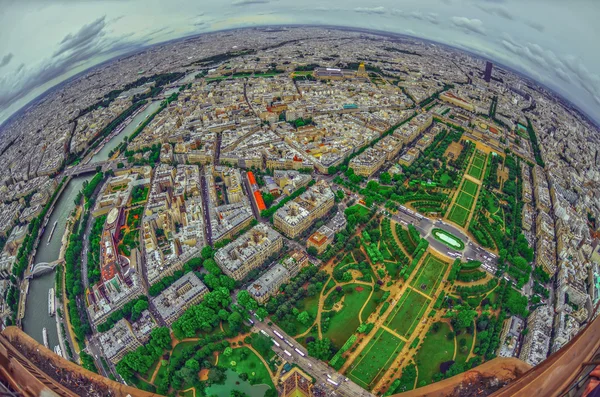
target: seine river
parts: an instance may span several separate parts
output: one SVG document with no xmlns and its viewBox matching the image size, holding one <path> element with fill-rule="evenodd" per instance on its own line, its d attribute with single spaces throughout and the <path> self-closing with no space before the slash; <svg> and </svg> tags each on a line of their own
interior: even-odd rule
<svg viewBox="0 0 600 397">
<path fill-rule="evenodd" d="M 23 321 L 23 330 L 37 341 L 43 344 L 43 328 L 47 328 L 48 340 L 50 349 L 59 344 L 55 318 L 48 315 L 48 290 L 55 286 L 55 271 L 31 280 L 26 303 L 25 314 Z M 92 175 L 74 178 L 71 180 L 59 198 L 52 213 L 38 247 L 34 261 L 35 264 L 42 262 L 52 262 L 58 259 L 62 240 L 66 225 L 66 220 L 74 208 L 74 201 L 77 194 L 81 189 L 84 181 L 91 179 Z M 90 161 L 91 163 L 107 160 L 109 152 L 122 143 L 124 137 L 129 136 L 145 118 L 160 106 L 160 100 L 151 103 L 141 112 L 116 136 L 108 142 L 104 146 Z M 49 242 L 48 238 L 55 222 L 58 222 Z"/>
</svg>

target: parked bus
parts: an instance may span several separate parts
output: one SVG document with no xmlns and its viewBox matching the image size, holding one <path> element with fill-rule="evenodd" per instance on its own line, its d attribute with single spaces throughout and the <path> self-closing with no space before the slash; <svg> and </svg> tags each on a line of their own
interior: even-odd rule
<svg viewBox="0 0 600 397">
<path fill-rule="evenodd" d="M 331 379 L 327 379 L 327 381 L 335 386 L 338 386 L 338 383 L 335 382 Z"/>
</svg>

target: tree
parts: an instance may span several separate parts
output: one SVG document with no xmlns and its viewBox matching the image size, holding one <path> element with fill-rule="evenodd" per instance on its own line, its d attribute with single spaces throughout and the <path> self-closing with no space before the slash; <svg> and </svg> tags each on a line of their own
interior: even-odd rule
<svg viewBox="0 0 600 397">
<path fill-rule="evenodd" d="M 140 318 L 141 314 L 144 310 L 148 309 L 148 301 L 144 300 L 140 300 L 136 302 L 131 311 L 131 320 L 134 321 Z"/>
<path fill-rule="evenodd" d="M 250 311 L 254 311 L 258 308 L 258 304 L 254 298 L 250 296 L 249 292 L 246 290 L 240 290 L 238 293 L 237 298 L 238 304 L 239 304 L 246 309 Z"/>
<path fill-rule="evenodd" d="M 256 311 L 255 315 L 262 321 L 263 320 L 268 316 L 268 312 L 265 308 L 261 307 L 259 307 Z"/>
<path fill-rule="evenodd" d="M 226 375 L 225 370 L 219 367 L 213 367 L 209 372 L 208 377 L 208 381 L 212 384 L 224 384 L 224 383 L 226 379 Z"/>
<path fill-rule="evenodd" d="M 223 353 L 226 357 L 230 357 L 233 353 L 233 349 L 230 347 L 226 347 L 228 348 L 225 348 Z"/>
<path fill-rule="evenodd" d="M 307 325 L 310 320 L 310 316 L 308 312 L 306 311 L 302 311 L 304 312 L 299 313 L 297 317 L 297 319 L 301 324 L 306 325 Z"/>
<path fill-rule="evenodd" d="M 387 172 L 385 172 L 380 175 L 380 179 L 381 183 L 385 184 L 387 185 L 391 183 L 391 177 L 389 173 Z"/>
<path fill-rule="evenodd" d="M 231 330 L 235 331 L 239 331 L 240 328 L 242 324 L 242 317 L 239 312 L 235 311 L 235 312 L 231 313 L 228 318 L 228 324 Z"/>
<path fill-rule="evenodd" d="M 200 365 L 198 361 L 194 359 L 188 359 L 185 363 L 185 367 L 195 372 L 198 372 L 200 369 Z"/>
<path fill-rule="evenodd" d="M 201 251 L 201 257 L 206 260 L 207 259 L 212 258 L 214 254 L 213 248 L 207 245 L 208 246 L 203 247 L 203 248 Z"/>
<path fill-rule="evenodd" d="M 318 251 L 316 247 L 312 246 L 310 246 L 309 248 L 308 246 L 307 253 L 312 256 L 314 256 L 313 257 L 318 255 Z"/>
<path fill-rule="evenodd" d="M 325 338 L 321 340 L 316 340 L 312 342 L 308 343 L 307 348 L 308 346 L 308 352 L 309 356 L 311 356 L 321 360 L 325 361 L 329 359 L 331 355 L 331 342 L 329 338 Z"/>
<path fill-rule="evenodd" d="M 457 330 L 464 329 L 472 325 L 474 320 L 478 313 L 467 305 L 457 305 L 448 315 L 453 318 L 453 327 Z"/>
</svg>

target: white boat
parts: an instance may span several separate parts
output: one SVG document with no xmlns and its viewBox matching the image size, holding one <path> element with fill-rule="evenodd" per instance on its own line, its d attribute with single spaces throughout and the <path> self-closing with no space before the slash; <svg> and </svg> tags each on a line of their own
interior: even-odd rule
<svg viewBox="0 0 600 397">
<path fill-rule="evenodd" d="M 64 357 L 62 351 L 62 350 L 59 345 L 56 345 L 54 348 L 54 350 L 55 354 L 60 355 L 58 356 Z"/>
<path fill-rule="evenodd" d="M 53 316 L 55 313 L 55 295 L 54 288 L 50 288 L 49 290 L 48 297 L 48 312 L 49 316 Z"/>
<path fill-rule="evenodd" d="M 49 348 L 48 340 L 47 329 L 44 327 L 42 331 L 43 331 L 43 342 L 46 348 Z"/>
<path fill-rule="evenodd" d="M 57 225 L 58 221 L 55 221 L 53 225 L 53 227 L 50 232 L 47 243 L 47 245 L 49 245 L 52 237 Z"/>
</svg>

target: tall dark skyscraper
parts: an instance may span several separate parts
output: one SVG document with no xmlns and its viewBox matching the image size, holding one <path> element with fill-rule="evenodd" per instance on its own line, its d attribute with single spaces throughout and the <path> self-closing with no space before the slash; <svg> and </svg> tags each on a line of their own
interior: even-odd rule
<svg viewBox="0 0 600 397">
<path fill-rule="evenodd" d="M 485 81 L 489 83 L 491 79 L 492 72 L 493 66 L 492 62 L 487 61 L 485 70 L 484 79 Z"/>
</svg>

